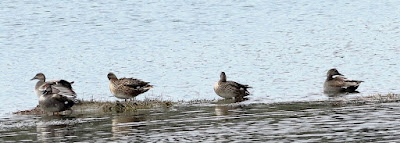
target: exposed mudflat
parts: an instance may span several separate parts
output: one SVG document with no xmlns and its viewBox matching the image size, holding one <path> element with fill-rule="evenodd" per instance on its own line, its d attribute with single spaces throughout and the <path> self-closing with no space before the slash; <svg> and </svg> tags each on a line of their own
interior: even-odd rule
<svg viewBox="0 0 400 143">
<path fill-rule="evenodd" d="M 98 109 L 80 109 L 78 105 L 72 114 L 56 116 L 43 114 L 23 115 L 14 115 L 10 118 L 1 119 L 0 126 L 0 141 L 38 141 L 42 142 L 65 141 L 142 141 L 150 142 L 165 141 L 264 141 L 278 142 L 285 141 L 308 142 L 312 141 L 321 142 L 332 141 L 330 142 L 353 141 L 358 142 L 399 141 L 400 119 L 400 103 L 400 95 L 389 94 L 384 96 L 377 95 L 372 97 L 352 99 L 338 98 L 325 101 L 295 102 L 287 102 L 267 104 L 246 104 L 246 102 L 235 103 L 231 100 L 207 101 L 200 103 L 175 103 L 170 106 L 160 106 L 148 109 L 142 109 L 132 110 L 120 113 L 114 112 L 104 112 Z"/>
</svg>

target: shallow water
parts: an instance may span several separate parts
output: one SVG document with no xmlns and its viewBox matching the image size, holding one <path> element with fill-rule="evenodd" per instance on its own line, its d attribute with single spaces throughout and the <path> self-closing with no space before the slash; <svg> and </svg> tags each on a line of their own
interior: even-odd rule
<svg viewBox="0 0 400 143">
<path fill-rule="evenodd" d="M 212 141 L 247 142 L 251 141 L 288 142 L 338 142 L 347 141 L 356 142 L 399 141 L 399 119 L 395 117 L 400 115 L 398 111 L 400 107 L 398 103 L 386 103 L 382 104 L 370 104 L 359 106 L 336 107 L 328 106 L 311 106 L 311 104 L 237 104 L 215 104 L 175 106 L 169 109 L 147 110 L 141 110 L 137 112 L 116 114 L 78 114 L 74 116 L 17 116 L 13 119 L 2 119 L 0 133 L 0 141 L 21 141 L 60 142 L 81 141 L 86 142 L 123 141 L 157 142 L 161 141 L 175 142 Z"/>
<path fill-rule="evenodd" d="M 50 79 L 66 79 L 75 82 L 74 87 L 80 98 L 102 100 L 117 100 L 109 93 L 107 73 L 111 71 L 120 77 L 134 77 L 149 81 L 156 86 L 153 90 L 137 98 L 142 99 L 146 97 L 176 100 L 209 99 L 218 99 L 211 86 L 219 79 L 219 72 L 225 71 L 229 79 L 253 86 L 251 100 L 257 103 L 322 99 L 327 99 L 322 93 L 322 86 L 326 71 L 334 66 L 347 77 L 366 81 L 359 88 L 360 96 L 378 93 L 399 93 L 399 77 L 400 51 L 398 47 L 400 17 L 393 13 L 399 12 L 400 2 L 380 2 L 346 1 L 318 2 L 303 0 L 294 2 L 282 0 L 274 2 L 250 1 L 213 1 L 207 2 L 187 1 L 183 2 L 169 1 L 107 1 L 103 2 L 81 1 L 3 1 L 0 7 L 0 52 L 0 65 L 3 69 L 0 85 L 0 99 L 4 102 L 0 106 L 0 115 L 19 110 L 28 109 L 36 106 L 37 102 L 33 92 L 34 81 L 29 81 L 37 72 L 42 72 Z"/>
<path fill-rule="evenodd" d="M 29 109 L 37 106 L 37 99 L 33 92 L 35 81 L 29 81 L 37 72 L 42 72 L 50 79 L 65 79 L 76 82 L 73 86 L 79 98 L 112 101 L 117 99 L 109 93 L 107 73 L 113 72 L 120 77 L 136 77 L 150 82 L 156 86 L 148 92 L 138 97 L 139 100 L 146 98 L 157 98 L 169 100 L 218 99 L 211 86 L 219 79 L 219 72 L 225 71 L 229 80 L 233 80 L 252 86 L 250 99 L 246 103 L 268 103 L 288 101 L 299 101 L 324 100 L 329 98 L 322 93 L 322 85 L 327 70 L 334 67 L 349 78 L 364 80 L 359 89 L 361 93 L 348 96 L 363 96 L 380 93 L 399 93 L 399 80 L 400 49 L 398 48 L 400 35 L 399 21 L 400 1 L 324 1 L 318 2 L 309 0 L 289 1 L 284 0 L 272 1 L 143 1 L 117 1 L 113 0 L 100 2 L 86 1 L 22 1 L 4 0 L 0 6 L 0 66 L 2 70 L 0 86 L 0 119 L 15 120 L 26 117 L 12 116 L 12 112 Z M 96 137 L 101 138 L 102 132 Z"/>
</svg>

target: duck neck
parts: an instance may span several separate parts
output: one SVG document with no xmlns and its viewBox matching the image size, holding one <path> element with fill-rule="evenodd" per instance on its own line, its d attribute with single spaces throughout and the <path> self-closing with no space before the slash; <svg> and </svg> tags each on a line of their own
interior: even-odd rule
<svg viewBox="0 0 400 143">
<path fill-rule="evenodd" d="M 116 78 L 112 78 L 111 77 L 110 82 L 114 82 L 113 83 L 119 79 Z"/>
<path fill-rule="evenodd" d="M 327 80 L 333 80 L 333 76 L 332 75 L 328 75 L 327 78 Z"/>
<path fill-rule="evenodd" d="M 39 80 L 36 84 L 35 88 L 37 89 L 44 84 L 45 84 L 45 82 L 41 80 Z"/>
<path fill-rule="evenodd" d="M 222 76 L 219 81 L 222 82 L 226 82 L 226 76 Z"/>
</svg>

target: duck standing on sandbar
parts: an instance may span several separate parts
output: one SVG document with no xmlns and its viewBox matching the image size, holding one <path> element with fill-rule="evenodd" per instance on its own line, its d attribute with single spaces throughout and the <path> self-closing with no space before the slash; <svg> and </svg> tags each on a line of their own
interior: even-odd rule
<svg viewBox="0 0 400 143">
<path fill-rule="evenodd" d="M 72 114 L 72 110 L 71 108 L 75 103 L 74 101 L 67 97 L 60 94 L 59 93 L 61 92 L 55 92 L 52 90 L 58 90 L 52 86 L 54 86 L 58 83 L 46 83 L 44 84 L 38 88 L 38 90 L 41 94 L 39 97 L 39 105 L 42 110 L 48 112 L 52 112 L 54 116 L 54 112 L 56 112 L 58 116 L 60 111 L 70 110 Z M 62 79 L 61 82 L 64 82 Z"/>
<path fill-rule="evenodd" d="M 112 94 L 116 97 L 120 99 L 124 99 L 126 101 L 139 95 L 146 92 L 153 87 L 153 86 L 148 83 L 150 82 L 145 82 L 141 80 L 133 78 L 120 78 L 119 80 L 115 74 L 110 72 L 107 76 L 110 82 L 109 87 Z"/>
<path fill-rule="evenodd" d="M 248 85 L 241 84 L 233 81 L 227 81 L 226 75 L 225 72 L 221 72 L 220 76 L 220 80 L 214 84 L 214 90 L 217 95 L 226 99 L 230 99 L 232 98 L 239 99 L 244 97 L 250 95 L 249 91 L 246 89 L 250 88 L 252 88 Z"/>
<path fill-rule="evenodd" d="M 334 69 L 330 69 L 327 73 L 327 77 L 324 83 L 323 89 L 324 87 L 324 93 L 330 94 L 341 93 L 359 93 L 359 92 L 355 90 L 357 89 L 362 81 L 358 80 L 351 80 L 346 78 L 340 73 L 339 73 L 337 69 L 333 68 Z"/>
<path fill-rule="evenodd" d="M 46 81 L 45 75 L 42 73 L 37 73 L 34 78 L 30 79 L 32 80 L 36 80 L 34 79 L 40 80 L 36 83 L 35 88 L 35 93 L 39 99 L 39 106 L 43 111 L 50 112 L 54 113 L 55 111 L 58 115 L 60 111 L 70 110 L 72 114 L 72 112 L 71 107 L 78 101 L 74 98 L 76 98 L 76 94 L 73 90 L 71 85 L 75 82 L 69 82 L 65 80 L 61 79 L 61 80 Z"/>
</svg>

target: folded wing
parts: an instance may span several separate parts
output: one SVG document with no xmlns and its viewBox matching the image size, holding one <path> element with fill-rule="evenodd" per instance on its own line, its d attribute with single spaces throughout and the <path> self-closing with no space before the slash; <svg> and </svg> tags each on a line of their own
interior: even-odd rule
<svg viewBox="0 0 400 143">
<path fill-rule="evenodd" d="M 246 89 L 250 88 L 252 88 L 248 85 L 241 84 L 233 81 L 227 81 L 225 85 L 227 86 L 226 88 L 230 90 L 234 90 L 236 92 L 241 95 L 246 96 L 250 95 L 250 92 Z"/>
<path fill-rule="evenodd" d="M 51 81 L 47 82 L 41 86 L 39 87 L 39 91 L 40 91 L 47 94 L 48 93 L 59 94 L 65 96 L 69 98 L 76 98 L 76 94 L 73 90 L 71 84 L 72 86 L 73 82 L 69 82 L 65 80 L 54 80 L 56 81 Z"/>
<path fill-rule="evenodd" d="M 121 84 L 127 87 L 137 90 L 142 90 L 147 89 L 147 90 L 153 87 L 148 83 L 150 82 L 145 82 L 141 80 L 132 78 L 122 78 L 119 80 L 120 84 Z"/>
</svg>

